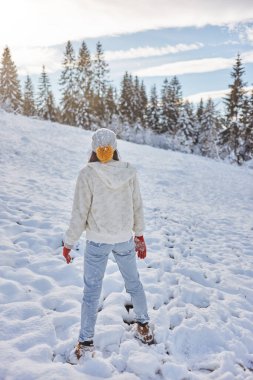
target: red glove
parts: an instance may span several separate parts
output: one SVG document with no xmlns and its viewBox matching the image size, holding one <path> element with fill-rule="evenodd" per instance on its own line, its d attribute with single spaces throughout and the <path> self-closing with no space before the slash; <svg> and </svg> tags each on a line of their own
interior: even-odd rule
<svg viewBox="0 0 253 380">
<path fill-rule="evenodd" d="M 140 259 L 144 259 L 146 256 L 146 245 L 143 236 L 135 236 L 134 240 L 135 246 L 135 251 L 136 251 L 138 256 Z"/>
<path fill-rule="evenodd" d="M 63 255 L 68 265 L 70 263 L 72 259 L 70 255 L 69 256 L 69 252 L 72 250 L 68 248 L 67 249 L 64 245 L 63 250 Z"/>
</svg>

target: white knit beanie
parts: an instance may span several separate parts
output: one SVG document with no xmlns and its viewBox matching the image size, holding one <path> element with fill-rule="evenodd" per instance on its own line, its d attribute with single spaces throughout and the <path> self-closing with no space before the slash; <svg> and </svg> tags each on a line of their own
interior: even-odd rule
<svg viewBox="0 0 253 380">
<path fill-rule="evenodd" d="M 92 139 L 92 149 L 95 153 L 97 148 L 107 146 L 111 146 L 113 149 L 114 151 L 117 147 L 117 145 L 116 134 L 112 131 L 106 128 L 103 128 L 99 129 L 93 134 Z"/>
</svg>

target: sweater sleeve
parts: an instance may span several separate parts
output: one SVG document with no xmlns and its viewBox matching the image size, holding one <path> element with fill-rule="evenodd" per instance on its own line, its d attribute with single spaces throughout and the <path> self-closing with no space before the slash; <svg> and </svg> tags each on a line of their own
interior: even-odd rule
<svg viewBox="0 0 253 380">
<path fill-rule="evenodd" d="M 141 195 L 140 191 L 139 182 L 136 174 L 134 178 L 133 189 L 133 203 L 134 219 L 133 232 L 134 230 L 136 236 L 142 236 L 145 227 L 144 222 L 143 204 Z"/>
<path fill-rule="evenodd" d="M 88 213 L 91 205 L 92 195 L 90 187 L 89 187 L 87 175 L 81 170 L 77 179 L 75 190 L 71 217 L 70 221 L 69 226 L 65 234 L 64 242 L 64 246 L 71 249 L 75 243 L 78 240 L 85 229 Z"/>
</svg>

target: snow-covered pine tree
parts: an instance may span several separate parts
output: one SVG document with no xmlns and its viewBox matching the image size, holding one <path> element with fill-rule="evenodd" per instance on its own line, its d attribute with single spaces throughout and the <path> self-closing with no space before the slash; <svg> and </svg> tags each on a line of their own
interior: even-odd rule
<svg viewBox="0 0 253 380">
<path fill-rule="evenodd" d="M 163 131 L 169 131 L 170 135 L 175 135 L 179 127 L 178 121 L 181 111 L 183 104 L 181 85 L 177 77 L 174 76 L 169 83 L 166 77 L 164 81 L 162 89 L 161 100 L 161 122 Z"/>
<path fill-rule="evenodd" d="M 242 124 L 246 126 L 248 123 L 250 115 L 250 99 L 249 97 L 245 95 L 242 106 L 242 111 L 239 119 Z"/>
<path fill-rule="evenodd" d="M 142 81 L 140 87 L 140 104 L 141 110 L 140 115 L 140 119 L 142 127 L 144 128 L 148 127 L 147 122 L 147 114 L 148 98 L 146 90 L 144 83 L 144 81 Z"/>
<path fill-rule="evenodd" d="M 109 128 L 113 122 L 114 121 L 115 121 L 118 115 L 118 110 L 116 98 L 116 93 L 112 86 L 109 86 L 107 90 L 106 96 L 105 99 L 105 115 L 106 127 Z"/>
<path fill-rule="evenodd" d="M 168 132 L 166 131 L 170 130 L 170 88 L 169 83 L 167 78 L 165 78 L 163 82 L 161 93 L 161 133 Z"/>
<path fill-rule="evenodd" d="M 209 98 L 205 106 L 203 106 L 202 114 L 200 119 L 200 114 L 196 116 L 199 116 L 199 132 L 198 143 L 201 155 L 210 157 L 214 158 L 218 158 L 219 156 L 217 144 L 218 142 L 218 120 L 213 99 Z M 200 107 L 197 109 L 200 110 Z"/>
<path fill-rule="evenodd" d="M 242 107 L 242 111 L 240 119 L 241 130 L 240 139 L 240 144 L 239 153 L 243 161 L 247 161 L 253 158 L 253 90 L 250 97 L 245 96 L 244 101 Z"/>
<path fill-rule="evenodd" d="M 104 58 L 104 53 L 101 42 L 97 41 L 96 50 L 93 65 L 93 112 L 97 117 L 97 122 L 103 123 L 105 116 L 105 101 L 109 80 L 108 78 L 109 72 L 108 64 L 106 62 Z"/>
<path fill-rule="evenodd" d="M 77 101 L 76 96 L 76 84 L 75 77 L 76 79 L 75 66 L 75 53 L 72 44 L 69 40 L 66 45 L 64 56 L 63 65 L 63 70 L 59 81 L 61 96 L 60 104 L 61 110 L 61 119 L 62 123 L 74 126 L 76 123 Z"/>
<path fill-rule="evenodd" d="M 18 77 L 16 65 L 15 64 L 11 57 L 10 48 L 6 47 L 3 52 L 1 63 L 0 74 L 0 106 L 4 109 L 9 112 L 21 112 L 22 98 L 20 84 Z"/>
<path fill-rule="evenodd" d="M 238 54 L 234 65 L 231 74 L 232 79 L 233 77 L 233 83 L 229 85 L 230 91 L 228 95 L 224 99 L 226 111 L 225 128 L 220 134 L 219 139 L 219 144 L 222 148 L 221 153 L 222 158 L 228 157 L 231 161 L 235 161 L 238 163 L 240 163 L 242 159 L 240 151 L 242 143 L 241 142 L 241 136 L 244 132 L 242 123 L 240 121 L 243 106 L 246 92 L 245 89 L 246 84 L 243 80 L 243 76 L 245 72 L 240 55 Z"/>
<path fill-rule="evenodd" d="M 140 83 L 138 76 L 135 76 L 133 83 L 133 95 L 131 101 L 131 106 L 133 118 L 132 122 L 134 125 L 134 130 L 136 131 L 146 127 L 147 125 L 147 101 L 148 103 L 147 96 L 145 86 L 143 81 Z"/>
<path fill-rule="evenodd" d="M 24 86 L 24 93 L 23 98 L 22 111 L 23 115 L 28 116 L 35 116 L 36 114 L 36 109 L 34 95 L 34 91 L 32 81 L 29 75 L 27 75 L 26 80 Z"/>
<path fill-rule="evenodd" d="M 41 75 L 39 79 L 39 88 L 37 100 L 37 112 L 39 117 L 46 120 L 56 121 L 57 119 L 57 113 L 54 100 L 53 94 L 51 90 L 51 87 L 48 75 L 47 75 L 44 64 L 43 66 Z"/>
<path fill-rule="evenodd" d="M 253 89 L 249 100 L 249 115 L 248 122 L 245 129 L 245 143 L 244 160 L 246 161 L 252 159 L 253 159 Z"/>
<path fill-rule="evenodd" d="M 202 98 L 201 98 L 199 103 L 197 107 L 197 111 L 196 113 L 197 119 L 200 125 L 201 125 L 203 119 L 204 109 L 204 103 Z"/>
<path fill-rule="evenodd" d="M 219 135 L 218 142 L 220 154 L 220 158 L 224 159 L 228 158 L 231 162 L 235 162 L 239 163 L 240 161 L 239 148 L 240 144 L 239 141 L 240 137 L 239 122 L 234 119 L 230 121 L 228 127 L 224 127 L 221 131 Z"/>
<path fill-rule="evenodd" d="M 52 91 L 49 92 L 47 103 L 48 113 L 50 120 L 54 122 L 59 120 L 59 109 L 56 107 L 55 100 L 54 96 Z"/>
<path fill-rule="evenodd" d="M 178 119 L 183 105 L 182 90 L 181 84 L 176 76 L 175 76 L 171 79 L 170 84 L 170 95 L 171 97 L 170 102 L 171 100 L 170 109 L 170 115 L 172 130 L 175 134 L 177 132 L 178 128 Z"/>
<path fill-rule="evenodd" d="M 76 79 L 75 77 L 76 89 L 77 108 L 76 117 L 76 125 L 85 129 L 90 129 L 92 121 L 92 98 L 93 94 L 92 89 L 92 82 L 93 78 L 92 75 L 92 65 L 91 60 L 90 53 L 85 42 L 83 41 L 80 48 L 76 64 Z"/>
<path fill-rule="evenodd" d="M 147 121 L 148 127 L 156 133 L 161 133 L 160 116 L 160 111 L 159 100 L 158 98 L 156 85 L 151 86 L 150 98 L 148 103 L 147 114 Z"/>
<path fill-rule="evenodd" d="M 177 119 L 177 131 L 174 137 L 175 142 L 174 147 L 177 151 L 178 150 L 190 153 L 194 153 L 196 149 L 195 149 L 198 142 L 198 124 L 195 115 L 194 111 L 193 104 L 187 100 L 183 103 L 183 107 L 180 103 L 180 111 L 179 115 Z"/>
<path fill-rule="evenodd" d="M 234 64 L 232 69 L 231 76 L 233 79 L 233 83 L 229 85 L 230 91 L 228 95 L 224 99 L 226 110 L 226 116 L 228 121 L 234 120 L 235 121 L 239 120 L 240 115 L 242 111 L 242 107 L 244 99 L 245 93 L 245 88 L 246 84 L 243 80 L 243 76 L 245 72 L 240 55 L 239 53 L 236 58 L 235 64 Z"/>
<path fill-rule="evenodd" d="M 134 86 L 133 82 L 132 75 L 127 72 L 126 71 L 121 82 L 121 87 L 119 103 L 119 110 L 121 121 L 125 123 L 130 123 L 128 124 L 132 125 L 134 121 L 133 108 L 134 90 Z"/>
<path fill-rule="evenodd" d="M 141 103 L 140 84 L 138 76 L 136 76 L 134 77 L 133 86 L 133 93 L 132 104 L 133 122 L 135 124 L 141 124 L 141 116 L 142 114 Z"/>
</svg>

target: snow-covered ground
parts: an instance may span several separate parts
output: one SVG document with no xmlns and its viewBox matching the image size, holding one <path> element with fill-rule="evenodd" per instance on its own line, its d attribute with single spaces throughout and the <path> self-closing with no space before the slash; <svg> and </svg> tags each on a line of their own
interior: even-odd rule
<svg viewBox="0 0 253 380">
<path fill-rule="evenodd" d="M 80 304 L 82 296 L 82 275 L 84 236 L 76 246 L 74 263 L 67 265 L 62 256 L 61 241 L 69 220 L 76 177 L 89 158 L 91 133 L 78 129 L 7 114 L 0 112 L 0 364 L 0 380 L 67 379 L 97 380 L 103 378 L 118 380 L 156 379 L 178 380 L 213 379 L 218 380 L 253 379 L 253 170 L 231 166 L 199 157 L 119 141 L 119 149 L 122 159 L 129 161 L 138 168 L 145 209 L 148 256 L 144 261 L 138 260 L 140 275 L 146 291 L 151 319 L 154 326 L 156 345 L 146 347 L 134 339 L 131 332 L 133 317 L 130 300 L 124 289 L 123 282 L 113 258 L 109 260 L 103 288 L 95 336 L 96 357 L 76 366 L 66 363 L 66 356 L 75 344 L 78 336 L 80 319 Z"/>
</svg>

